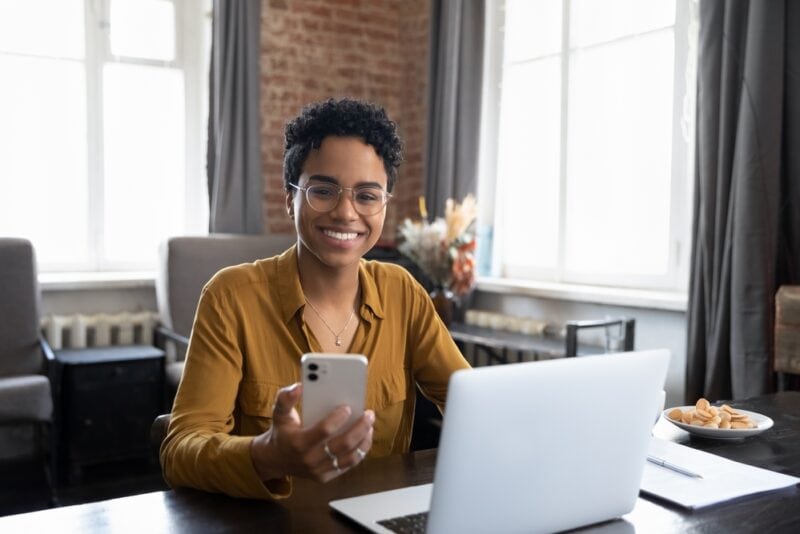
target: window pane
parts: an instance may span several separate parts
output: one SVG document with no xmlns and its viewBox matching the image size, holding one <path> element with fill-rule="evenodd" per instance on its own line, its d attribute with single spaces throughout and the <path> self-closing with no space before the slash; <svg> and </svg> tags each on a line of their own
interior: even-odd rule
<svg viewBox="0 0 800 534">
<path fill-rule="evenodd" d="M 0 55 L 0 69 L 5 80 L 0 86 L 0 158 L 3 166 L 0 181 L 0 235 L 26 237 L 32 240 L 37 252 L 40 268 L 86 264 L 88 253 L 87 168 L 84 68 L 80 62 Z"/>
<path fill-rule="evenodd" d="M 105 183 L 105 247 L 106 259 L 111 262 L 128 262 L 132 265 L 155 265 L 158 244 L 166 237 L 182 233 L 184 223 L 185 171 L 183 75 L 181 71 L 172 69 L 118 64 L 108 64 L 104 70 Z"/>
<path fill-rule="evenodd" d="M 560 107 L 560 58 L 554 57 L 505 68 L 503 81 L 498 154 L 498 171 L 497 182 L 501 184 L 500 200 L 496 209 L 503 234 L 503 256 L 505 264 L 550 268 L 555 267 L 557 255 Z"/>
<path fill-rule="evenodd" d="M 110 14 L 110 43 L 112 55 L 133 57 L 169 61 L 175 59 L 175 16 L 173 3 L 166 0 L 112 0 Z"/>
<path fill-rule="evenodd" d="M 672 113 L 673 33 L 671 29 L 637 38 L 576 53 L 572 56 L 568 136 L 566 256 L 566 269 L 573 272 L 592 273 L 625 273 L 651 275 L 665 274 L 668 269 Z"/>
<path fill-rule="evenodd" d="M 84 58 L 84 0 L 0 0 L 0 51 L 70 58 Z"/>
<path fill-rule="evenodd" d="M 572 0 L 570 19 L 570 47 L 581 47 L 611 40 L 628 35 L 632 35 L 672 26 L 675 20 L 675 0 Z"/>
<path fill-rule="evenodd" d="M 560 52 L 561 44 L 562 4 L 561 0 L 506 0 L 505 19 L 504 58 L 507 63 L 526 60 Z"/>
</svg>

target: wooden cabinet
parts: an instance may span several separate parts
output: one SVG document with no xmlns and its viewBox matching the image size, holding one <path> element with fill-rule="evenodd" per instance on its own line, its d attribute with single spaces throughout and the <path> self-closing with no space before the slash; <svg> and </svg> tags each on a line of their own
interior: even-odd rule
<svg viewBox="0 0 800 534">
<path fill-rule="evenodd" d="M 57 423 L 59 464 L 68 470 L 67 480 L 74 481 L 80 478 L 83 467 L 92 464 L 140 457 L 150 458 L 149 433 L 150 427 L 155 417 L 162 412 L 164 399 L 164 352 L 152 346 L 116 346 L 60 350 L 55 353 L 59 371 L 57 394 Z"/>
</svg>

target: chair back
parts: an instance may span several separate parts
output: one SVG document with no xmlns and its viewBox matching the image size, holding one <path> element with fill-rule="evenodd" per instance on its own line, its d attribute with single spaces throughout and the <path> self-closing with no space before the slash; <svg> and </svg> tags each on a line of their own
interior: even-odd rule
<svg viewBox="0 0 800 534">
<path fill-rule="evenodd" d="M 577 356 L 578 342 L 579 331 L 583 331 L 589 329 L 605 329 L 605 352 L 611 352 L 616 350 L 629 351 L 634 350 L 635 325 L 635 319 L 627 317 L 617 317 L 598 320 L 570 321 L 566 322 L 566 344 L 565 357 L 572 357 Z M 612 340 L 620 343 L 618 347 L 611 347 Z"/>
<path fill-rule="evenodd" d="M 43 371 L 43 360 L 39 342 L 39 302 L 40 298 L 34 249 L 28 240 L 16 238 L 0 238 L 0 376 L 9 376 L 35 374 Z"/>
<path fill-rule="evenodd" d="M 162 324 L 181 336 L 189 338 L 199 297 L 203 287 L 215 273 L 222 268 L 276 255 L 287 249 L 297 241 L 295 235 L 251 235 L 214 234 L 206 236 L 187 236 L 170 238 L 161 246 L 159 271 L 156 284 L 158 310 Z"/>
</svg>

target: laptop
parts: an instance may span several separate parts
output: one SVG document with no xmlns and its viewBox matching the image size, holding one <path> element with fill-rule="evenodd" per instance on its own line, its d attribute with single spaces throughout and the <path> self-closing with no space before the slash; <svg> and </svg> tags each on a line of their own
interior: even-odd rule
<svg viewBox="0 0 800 534">
<path fill-rule="evenodd" d="M 637 499 L 653 422 L 653 414 L 657 411 L 670 357 L 669 350 L 652 350 L 483 367 L 458 371 L 451 376 L 433 483 L 332 501 L 330 507 L 374 532 L 411 532 L 397 526 L 397 521 L 415 520 L 428 533 L 507 532 L 552 532 L 580 527 L 620 517 L 633 509 Z"/>
</svg>

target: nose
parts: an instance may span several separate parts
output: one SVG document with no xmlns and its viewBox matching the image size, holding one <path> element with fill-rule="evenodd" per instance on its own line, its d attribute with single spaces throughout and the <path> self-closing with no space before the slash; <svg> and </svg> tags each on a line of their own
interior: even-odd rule
<svg viewBox="0 0 800 534">
<path fill-rule="evenodd" d="M 353 189 L 342 189 L 337 205 L 334 208 L 330 213 L 335 219 L 351 221 L 357 219 L 359 215 L 355 208 L 354 199 L 355 193 Z"/>
</svg>

